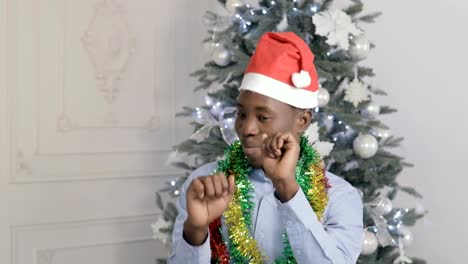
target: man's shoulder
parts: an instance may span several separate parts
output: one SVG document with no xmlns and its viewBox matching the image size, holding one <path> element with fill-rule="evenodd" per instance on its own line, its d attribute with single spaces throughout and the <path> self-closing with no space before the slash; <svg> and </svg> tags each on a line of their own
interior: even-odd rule
<svg viewBox="0 0 468 264">
<path fill-rule="evenodd" d="M 358 210 L 362 210 L 362 199 L 357 189 L 344 179 L 332 173 L 328 172 L 327 171 L 326 175 L 328 179 L 328 183 L 332 187 L 326 190 L 329 198 L 329 203 L 327 207 L 326 212 L 327 218 L 332 214 L 334 214 L 342 212 L 344 206 L 348 209 L 352 208 Z"/>
<path fill-rule="evenodd" d="M 326 176 L 328 180 L 328 182 L 331 187 L 329 190 L 330 191 L 340 190 L 341 191 L 350 191 L 355 190 L 355 187 L 351 185 L 351 184 L 341 177 L 338 176 L 332 173 L 327 171 L 326 174 Z"/>
</svg>

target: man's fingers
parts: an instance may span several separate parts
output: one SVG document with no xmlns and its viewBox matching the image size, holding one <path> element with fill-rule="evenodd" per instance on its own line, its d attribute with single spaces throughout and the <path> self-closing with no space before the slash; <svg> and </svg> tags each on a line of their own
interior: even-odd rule
<svg viewBox="0 0 468 264">
<path fill-rule="evenodd" d="M 200 199 L 203 199 L 205 195 L 205 189 L 203 184 L 200 179 L 194 179 L 191 184 L 193 193 Z"/>
<path fill-rule="evenodd" d="M 269 156 L 274 159 L 275 158 L 277 157 L 275 149 L 273 144 L 274 140 L 273 142 L 273 137 L 269 137 L 268 139 L 267 146 Z"/>
<path fill-rule="evenodd" d="M 222 186 L 222 188 L 223 194 L 227 194 L 229 189 L 229 184 L 227 178 L 224 173 L 219 173 Z"/>
<path fill-rule="evenodd" d="M 267 134 L 263 134 L 262 136 L 263 140 L 262 147 L 262 151 L 264 154 L 265 155 L 272 159 L 276 158 L 276 154 L 275 156 L 273 149 L 271 147 L 271 142 L 272 138 L 267 136 L 265 135 Z M 264 135 L 266 136 L 263 136 Z"/>
<path fill-rule="evenodd" d="M 296 140 L 292 134 L 285 134 L 281 137 L 283 142 L 282 147 L 282 148 L 289 149 L 293 148 L 294 146 L 298 146 L 299 148 L 298 142 L 297 144 Z"/>
<path fill-rule="evenodd" d="M 271 143 L 273 147 L 272 147 L 274 151 L 276 156 L 279 157 L 282 155 L 282 149 L 281 151 L 282 146 L 282 143 L 281 138 L 282 138 L 281 134 L 277 133 L 276 135 L 275 133 L 273 140 L 272 138 L 272 143 Z"/>
<path fill-rule="evenodd" d="M 234 175 L 230 175 L 227 179 L 229 188 L 228 190 L 228 194 L 231 198 L 232 197 L 235 191 L 236 186 L 235 182 L 235 178 Z"/>
<path fill-rule="evenodd" d="M 282 136 L 278 136 L 276 139 L 276 144 L 277 148 L 281 150 L 283 148 L 284 144 L 284 138 Z"/>
<path fill-rule="evenodd" d="M 213 198 L 215 195 L 215 189 L 213 183 L 212 177 L 208 176 L 202 179 L 202 182 L 204 186 L 205 190 L 205 195 L 209 198 Z"/>
<path fill-rule="evenodd" d="M 215 192 L 215 196 L 218 197 L 220 197 L 223 193 L 223 189 L 221 181 L 221 177 L 219 173 L 211 176 Z"/>
</svg>

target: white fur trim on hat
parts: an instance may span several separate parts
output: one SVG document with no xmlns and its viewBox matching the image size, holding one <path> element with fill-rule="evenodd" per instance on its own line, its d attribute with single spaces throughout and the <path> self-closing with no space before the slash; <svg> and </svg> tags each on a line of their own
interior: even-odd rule
<svg viewBox="0 0 468 264">
<path fill-rule="evenodd" d="M 241 90 L 247 90 L 255 92 L 272 98 L 298 108 L 305 109 L 313 108 L 318 105 L 318 101 L 317 97 L 318 91 L 314 92 L 309 91 L 304 89 L 300 89 L 287 84 L 262 74 L 250 72 L 245 74 L 241 86 L 238 88 Z"/>
</svg>

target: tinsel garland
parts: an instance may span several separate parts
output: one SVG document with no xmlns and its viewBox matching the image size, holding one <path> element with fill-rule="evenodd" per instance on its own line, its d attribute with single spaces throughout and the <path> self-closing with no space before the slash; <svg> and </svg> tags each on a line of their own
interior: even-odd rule
<svg viewBox="0 0 468 264">
<path fill-rule="evenodd" d="M 210 223 L 209 228 L 210 236 L 211 258 L 212 260 L 216 260 L 217 263 L 222 264 L 229 264 L 229 253 L 228 253 L 226 244 L 222 242 L 221 227 L 221 219 L 219 218 Z"/>
<path fill-rule="evenodd" d="M 250 233 L 249 229 L 252 225 L 252 216 L 254 187 L 249 178 L 250 170 L 247 159 L 244 154 L 240 142 L 236 141 L 227 148 L 225 152 L 225 159 L 218 163 L 217 172 L 222 172 L 226 175 L 235 175 L 235 182 L 237 187 L 232 200 L 225 211 L 224 216 L 229 236 L 229 252 L 227 252 L 226 243 L 223 241 L 221 233 L 221 222 L 219 218 L 210 224 L 210 243 L 212 251 L 212 263 L 229 263 L 230 258 L 235 263 L 262 263 L 267 258 L 261 251 L 255 240 Z M 316 151 L 309 144 L 306 136 L 302 136 L 300 140 L 300 158 L 296 167 L 296 179 L 302 190 L 305 194 L 311 206 L 320 220 L 328 203 L 327 193 L 326 189 L 331 187 L 328 183 L 323 169 L 320 165 L 320 158 Z M 287 235 L 283 234 L 285 247 L 284 247 L 282 256 L 274 262 L 280 264 L 287 263 L 296 263 Z"/>
</svg>

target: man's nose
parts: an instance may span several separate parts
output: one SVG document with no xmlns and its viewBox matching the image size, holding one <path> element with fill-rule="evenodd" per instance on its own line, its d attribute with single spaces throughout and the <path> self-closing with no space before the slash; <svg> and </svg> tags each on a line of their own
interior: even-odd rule
<svg viewBox="0 0 468 264">
<path fill-rule="evenodd" d="M 259 130 L 257 122 L 255 118 L 253 117 L 248 117 L 242 121 L 241 132 L 244 137 L 249 136 L 253 136 L 258 134 L 259 132 Z"/>
</svg>

